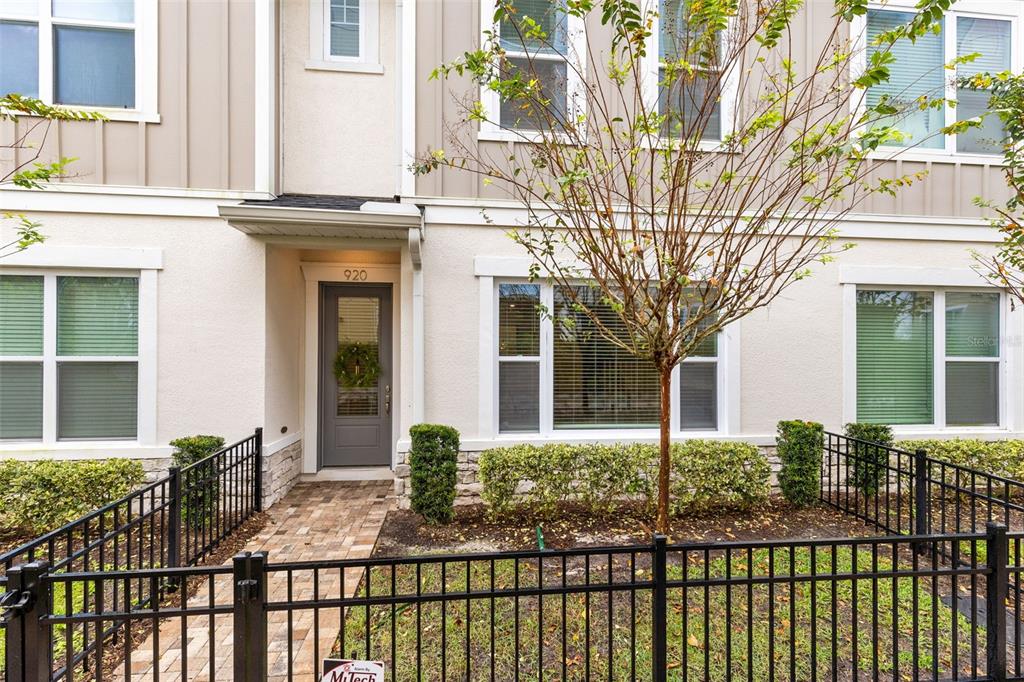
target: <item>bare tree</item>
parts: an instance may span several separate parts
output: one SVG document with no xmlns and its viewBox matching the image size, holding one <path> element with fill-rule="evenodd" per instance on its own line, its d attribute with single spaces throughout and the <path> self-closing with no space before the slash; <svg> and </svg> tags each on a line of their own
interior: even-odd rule
<svg viewBox="0 0 1024 682">
<path fill-rule="evenodd" d="M 923 176 L 872 176 L 886 162 L 875 153 L 888 144 L 912 145 L 896 127 L 906 107 L 937 106 L 941 98 L 900 102 L 898 96 L 865 97 L 867 88 L 887 82 L 894 57 L 890 49 L 896 40 L 915 40 L 932 29 L 951 0 L 922 0 L 913 20 L 875 37 L 868 55 L 858 55 L 849 22 L 867 13 L 867 0 L 828 1 L 831 17 L 810 36 L 802 32 L 800 0 L 564 0 L 551 15 L 530 17 L 523 1 L 498 0 L 492 24 L 479 48 L 435 70 L 434 78 L 472 81 L 470 94 L 457 97 L 459 120 L 448 123 L 446 149 L 428 150 L 414 164 L 419 174 L 453 168 L 475 174 L 524 206 L 527 217 L 511 234 L 532 258 L 531 275 L 559 285 L 572 316 L 548 311 L 562 327 L 583 316 L 609 344 L 651 362 L 658 375 L 660 406 L 658 530 L 668 529 L 670 457 L 670 394 L 672 369 L 727 325 L 772 302 L 783 291 L 849 245 L 837 241 L 844 216 L 872 192 L 893 193 Z M 500 128 L 521 145 L 477 145 L 475 131 L 479 125 Z M 553 54 L 566 64 L 566 81 L 551 80 L 548 65 Z M 503 112 L 487 110 L 479 93 L 496 93 Z M 614 311 L 614 325 L 598 309 Z M 595 40 L 599 30 L 611 39 Z"/>
<path fill-rule="evenodd" d="M 1000 232 L 1003 238 L 994 256 L 974 252 L 975 268 L 985 277 L 1007 290 L 1016 302 L 1024 304 L 1024 75 L 1008 73 L 991 74 L 983 73 L 964 78 L 961 86 L 990 92 L 989 111 L 986 116 L 997 117 L 1002 125 L 1003 137 L 997 141 L 1003 149 L 1003 171 L 1011 196 L 1001 205 L 981 197 L 975 200 L 978 205 L 994 212 L 992 223 Z"/>
<path fill-rule="evenodd" d="M 10 93 L 0 97 L 0 122 L 14 122 L 11 136 L 0 145 L 0 149 L 5 150 L 7 159 L 0 167 L 0 185 L 9 184 L 26 189 L 43 189 L 46 184 L 68 176 L 68 166 L 76 159 L 64 157 L 54 161 L 40 161 L 50 129 L 56 122 L 69 121 L 103 120 L 103 116 L 97 113 L 70 109 L 63 107 L 47 105 L 38 99 Z M 46 239 L 40 231 L 41 224 L 22 214 L 3 211 L 0 218 L 14 222 L 14 239 L 0 244 L 0 258 L 14 254 Z"/>
</svg>

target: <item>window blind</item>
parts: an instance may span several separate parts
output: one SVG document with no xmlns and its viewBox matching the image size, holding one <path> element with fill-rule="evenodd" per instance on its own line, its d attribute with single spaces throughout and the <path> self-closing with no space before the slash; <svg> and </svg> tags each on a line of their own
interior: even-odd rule
<svg viewBox="0 0 1024 682">
<path fill-rule="evenodd" d="M 58 439 L 135 439 L 137 432 L 137 364 L 133 362 L 119 363 L 61 362 L 58 366 Z"/>
<path fill-rule="evenodd" d="M 977 73 L 996 73 L 1010 69 L 1010 57 L 1011 23 L 1007 21 L 958 16 L 956 20 L 957 30 L 957 56 L 980 53 L 979 58 L 958 67 L 958 76 L 967 76 Z M 993 114 L 984 118 L 981 127 L 973 128 L 957 135 L 957 148 L 959 152 L 992 154 L 1001 152 L 1001 143 L 1005 136 L 1005 130 L 998 116 Z M 960 88 L 957 93 L 957 118 L 961 121 L 981 116 L 988 112 L 989 92 Z"/>
<path fill-rule="evenodd" d="M 70 277 L 58 277 L 57 323 L 57 354 L 64 356 L 137 356 L 138 340 L 138 278 Z"/>
<path fill-rule="evenodd" d="M 999 308 L 1000 296 L 996 293 L 972 292 L 947 292 L 945 297 L 946 301 L 946 356 L 999 358 Z"/>
<path fill-rule="evenodd" d="M 539 286 L 531 284 L 500 284 L 499 289 L 499 354 L 503 356 L 538 356 L 540 352 Z"/>
<path fill-rule="evenodd" d="M 685 362 L 680 365 L 679 379 L 680 383 L 680 422 L 682 430 L 717 430 L 717 362 Z"/>
<path fill-rule="evenodd" d="M 360 0 L 330 0 L 330 55 L 337 56 L 359 57 L 360 53 Z"/>
<path fill-rule="evenodd" d="M 540 300 L 540 287 L 533 284 L 500 284 L 499 289 L 498 318 L 499 386 L 499 432 L 535 432 L 539 430 L 540 317 L 538 307 Z"/>
<path fill-rule="evenodd" d="M 857 291 L 857 421 L 893 424 L 929 424 L 933 422 L 934 345 L 933 326 L 933 295 L 929 292 L 897 291 Z"/>
<path fill-rule="evenodd" d="M 41 363 L 11 362 L 0 362 L 0 439 L 42 439 L 43 388 L 43 368 Z"/>
<path fill-rule="evenodd" d="M 555 428 L 571 429 L 584 428 L 657 427 L 659 418 L 659 383 L 657 373 L 651 361 L 638 358 L 604 339 L 588 316 L 572 309 L 572 295 L 562 287 L 554 287 L 554 303 L 555 329 L 553 355 L 553 420 Z M 619 337 L 626 338 L 626 330 L 618 316 L 593 288 L 574 287 L 577 298 L 600 317 L 603 324 Z"/>
<path fill-rule="evenodd" d="M 0 275 L 0 355 L 41 355 L 43 351 L 43 276 Z"/>
<path fill-rule="evenodd" d="M 536 79 L 540 85 L 540 97 L 551 101 L 549 106 L 535 105 L 532 98 L 516 98 L 501 102 L 500 125 L 504 128 L 543 129 L 549 126 L 545 117 L 546 112 L 552 114 L 557 121 L 563 121 L 567 111 L 568 93 L 567 79 L 568 67 L 565 61 L 559 60 L 519 57 L 505 57 L 503 64 L 508 78 L 517 71 L 524 71 L 526 79 Z"/>
<path fill-rule="evenodd" d="M 883 95 L 888 95 L 891 103 L 904 106 L 905 110 L 883 124 L 895 126 L 911 138 L 903 144 L 940 149 L 944 147 L 943 135 L 937 134 L 944 124 L 944 112 L 940 109 L 919 110 L 915 102 L 920 96 L 943 97 L 945 88 L 944 53 L 944 42 L 942 34 L 928 33 L 913 42 L 903 39 L 892 45 L 875 46 L 873 41 L 880 35 L 912 20 L 914 13 L 885 10 L 868 10 L 866 34 L 868 56 L 879 50 L 889 49 L 896 60 L 891 67 L 890 79 L 885 83 L 869 88 L 866 98 L 868 106 L 875 106 Z"/>
<path fill-rule="evenodd" d="M 998 401 L 999 392 L 998 379 L 999 362 L 946 362 L 946 424 L 953 426 L 972 426 L 997 425 L 999 420 Z"/>
<path fill-rule="evenodd" d="M 507 50 L 566 54 L 568 26 L 565 8 L 561 0 L 512 0 L 513 21 L 505 21 L 500 24 L 500 34 L 501 46 Z M 532 38 L 525 35 L 522 22 L 526 16 L 538 25 L 545 35 L 543 38 Z"/>
</svg>

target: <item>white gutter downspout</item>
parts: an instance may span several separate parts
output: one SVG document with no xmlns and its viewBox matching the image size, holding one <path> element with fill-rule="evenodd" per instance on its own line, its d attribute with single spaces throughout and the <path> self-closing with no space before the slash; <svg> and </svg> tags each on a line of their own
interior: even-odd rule
<svg viewBox="0 0 1024 682">
<path fill-rule="evenodd" d="M 421 249 L 424 225 L 421 211 L 421 228 L 409 230 L 409 251 L 412 268 L 412 414 L 412 423 L 416 424 L 424 422 L 425 389 L 425 373 L 424 348 L 425 342 L 423 296 L 424 285 L 422 268 Z"/>
</svg>

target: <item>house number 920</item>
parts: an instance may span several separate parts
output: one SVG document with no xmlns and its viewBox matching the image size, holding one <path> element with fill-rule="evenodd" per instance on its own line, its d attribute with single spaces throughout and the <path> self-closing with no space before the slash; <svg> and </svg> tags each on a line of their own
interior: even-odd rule
<svg viewBox="0 0 1024 682">
<path fill-rule="evenodd" d="M 344 274 L 346 281 L 367 281 L 367 270 L 363 269 L 345 269 Z"/>
</svg>

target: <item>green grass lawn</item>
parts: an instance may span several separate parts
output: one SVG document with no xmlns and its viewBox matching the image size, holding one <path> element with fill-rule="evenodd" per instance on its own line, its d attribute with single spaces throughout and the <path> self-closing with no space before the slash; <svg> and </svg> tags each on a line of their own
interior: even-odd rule
<svg viewBox="0 0 1024 682">
<path fill-rule="evenodd" d="M 970 641 L 975 635 L 983 667 L 985 632 L 933 597 L 932 578 L 886 577 L 813 582 L 710 585 L 668 590 L 668 639 L 670 680 L 811 679 L 832 679 L 833 663 L 840 679 L 852 678 L 854 671 L 862 679 L 911 675 L 915 649 L 921 671 L 937 669 L 941 678 L 971 670 Z M 336 653 L 386 661 L 396 680 L 415 679 L 419 668 L 423 679 L 489 679 L 493 661 L 496 679 L 514 679 L 517 670 L 522 679 L 603 679 L 650 678 L 651 663 L 651 590 L 618 593 L 610 599 L 605 592 L 590 595 L 530 597 L 477 598 L 441 604 L 352 607 L 345 616 L 344 647 L 339 637 Z M 689 553 L 685 569 L 689 580 L 801 575 L 893 570 L 892 554 L 859 549 L 836 548 L 777 550 L 771 555 L 764 549 L 732 554 L 728 562 L 722 554 Z M 448 592 L 481 590 L 490 588 L 490 561 L 469 565 L 448 563 L 443 582 Z M 402 567 L 396 571 L 377 569 L 372 574 L 371 595 L 416 593 L 416 568 Z M 640 580 L 650 580 L 650 569 L 620 556 L 611 568 L 616 582 L 627 582 L 632 569 Z M 425 564 L 418 577 L 422 594 L 442 590 L 441 564 Z M 513 587 L 517 578 L 512 560 L 494 562 L 494 584 L 497 589 Z M 544 565 L 544 585 L 562 585 L 562 559 L 548 559 Z M 587 580 L 582 560 L 566 562 L 565 583 L 579 586 Z M 519 587 L 534 587 L 538 581 L 537 562 L 520 562 Z M 591 583 L 607 581 L 608 565 L 603 558 L 591 560 Z M 684 572 L 679 554 L 670 557 L 669 580 L 681 580 Z M 938 586 L 943 594 L 951 591 L 949 578 L 941 577 Z M 899 555 L 899 569 L 910 569 L 910 556 Z"/>
</svg>

